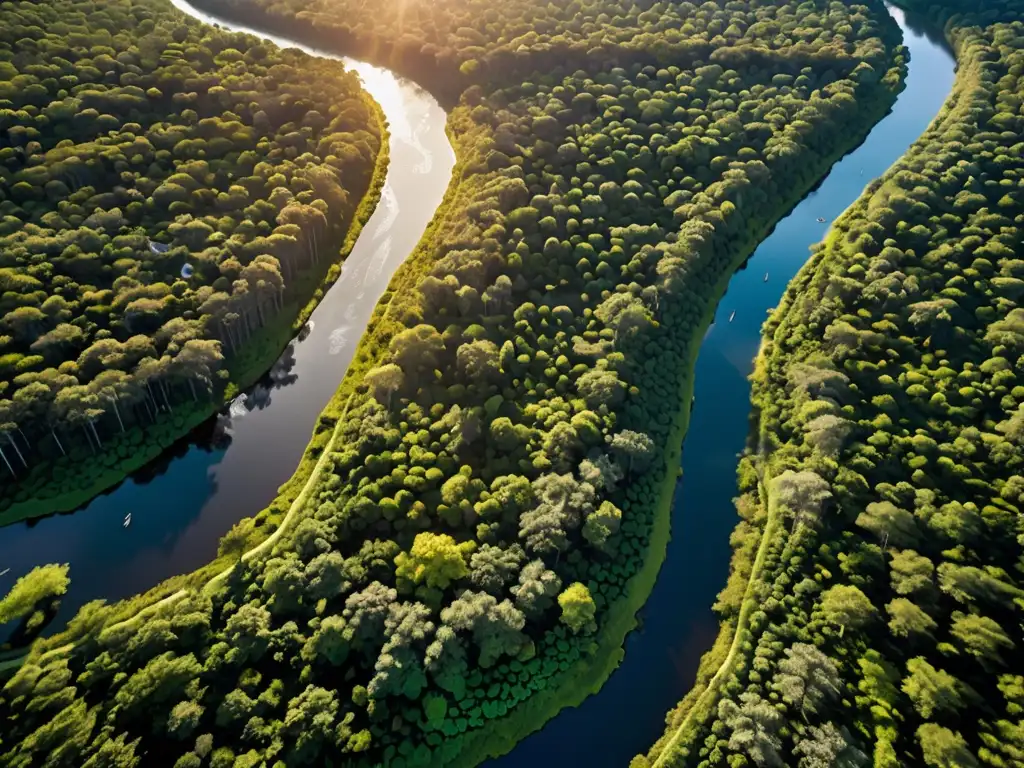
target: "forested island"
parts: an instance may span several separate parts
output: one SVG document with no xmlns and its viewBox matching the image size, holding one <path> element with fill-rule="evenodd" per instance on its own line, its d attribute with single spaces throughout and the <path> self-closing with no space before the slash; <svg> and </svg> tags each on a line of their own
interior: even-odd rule
<svg viewBox="0 0 1024 768">
<path fill-rule="evenodd" d="M 109 4 L 65 0 L 44 3 L 12 2 L 0 9 L 0 441 L 0 522 L 73 508 L 152 458 L 266 371 L 338 271 L 338 252 L 350 246 L 373 205 L 386 159 L 380 111 L 351 74 L 334 62 L 268 46 L 256 38 L 196 24 L 165 3 L 144 1 Z"/>
<path fill-rule="evenodd" d="M 768 230 L 887 109 L 902 85 L 903 53 L 897 28 L 879 3 L 781 5 L 761 3 L 623 5 L 606 0 L 550 13 L 542 39 L 521 32 L 535 5 L 397 3 L 380 8 L 342 2 L 303 6 L 207 3 L 222 14 L 315 29 L 310 16 L 358 21 L 367 50 L 394 60 L 395 38 L 429 25 L 458 24 L 443 51 L 423 32 L 418 56 L 434 56 L 431 77 L 462 93 L 448 120 L 458 159 L 453 185 L 421 247 L 396 275 L 333 402 L 324 413 L 300 471 L 269 509 L 239 524 L 228 540 L 245 540 L 258 520 L 281 519 L 280 532 L 204 588 L 187 586 L 133 619 L 119 606 L 88 605 L 62 635 L 39 644 L 2 690 L 3 761 L 27 766 L 56 753 L 67 763 L 241 766 L 318 764 L 469 765 L 510 748 L 516 740 L 600 685 L 621 656 L 621 644 L 653 582 L 668 536 L 668 513 L 690 398 L 693 357 L 724 284 Z M 329 41 L 333 24 L 319 24 L 318 43 Z M 467 43 L 493 44 L 493 59 Z"/>
<path fill-rule="evenodd" d="M 717 606 L 723 618 L 722 636 L 704 661 L 700 685 L 670 714 L 665 738 L 632 766 L 901 766 L 1010 768 L 1024 764 L 1024 649 L 1021 642 L 1024 613 L 1024 479 L 1024 265 L 1021 248 L 1024 164 L 1024 7 L 1018 2 L 909 2 L 943 29 L 959 60 L 956 87 L 944 111 L 910 152 L 844 215 L 795 281 L 767 325 L 753 381 L 756 429 L 739 470 L 739 516 L 732 577 Z"/>
</svg>

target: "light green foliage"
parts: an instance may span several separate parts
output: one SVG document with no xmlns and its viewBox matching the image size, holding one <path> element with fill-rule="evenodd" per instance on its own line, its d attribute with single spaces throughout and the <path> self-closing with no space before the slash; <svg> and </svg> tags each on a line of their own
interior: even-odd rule
<svg viewBox="0 0 1024 768">
<path fill-rule="evenodd" d="M 68 578 L 69 565 L 50 564 L 33 568 L 28 574 L 19 578 L 9 592 L 0 601 L 0 624 L 25 616 L 43 601 L 64 595 L 71 580 Z"/>
<path fill-rule="evenodd" d="M 596 609 L 593 599 L 587 586 L 577 582 L 568 587 L 558 595 L 558 603 L 561 609 L 561 621 L 576 633 L 592 628 Z"/>
<path fill-rule="evenodd" d="M 897 598 L 886 605 L 886 610 L 889 615 L 889 628 L 895 638 L 914 638 L 919 635 L 928 635 L 938 627 L 937 622 L 916 604 L 905 598 Z"/>
<path fill-rule="evenodd" d="M 773 501 L 785 509 L 787 514 L 795 518 L 796 522 L 814 525 L 818 523 L 824 502 L 832 496 L 827 482 L 817 473 L 809 471 L 796 472 L 788 470 L 771 480 L 771 492 Z"/>
<path fill-rule="evenodd" d="M 610 536 L 617 532 L 621 523 L 622 511 L 609 501 L 604 501 L 598 509 L 586 516 L 582 531 L 583 537 L 598 549 L 604 548 Z"/>
<path fill-rule="evenodd" d="M 933 723 L 925 723 L 917 729 L 917 739 L 920 745 L 924 760 L 924 764 L 930 768 L 973 768 L 978 765 L 977 761 L 967 748 L 965 740 L 959 733 Z"/>
<path fill-rule="evenodd" d="M 907 665 L 908 674 L 902 685 L 902 689 L 911 699 L 920 716 L 926 720 L 931 719 L 935 713 L 954 713 L 964 706 L 964 687 L 955 677 L 940 669 L 936 669 L 923 658 L 919 657 L 910 660 Z"/>
<path fill-rule="evenodd" d="M 176 738 L 187 739 L 197 727 L 204 711 L 204 707 L 193 701 L 182 701 L 175 705 L 171 711 L 168 721 L 168 732 Z"/>
<path fill-rule="evenodd" d="M 863 592 L 855 586 L 838 584 L 832 587 L 822 594 L 821 607 L 827 620 L 842 627 L 857 630 L 864 626 L 872 619 L 876 612 L 875 607 Z"/>
<path fill-rule="evenodd" d="M 986 667 L 1002 665 L 1003 661 L 1001 653 L 1005 649 L 1014 649 L 1016 645 L 1001 626 L 993 618 L 954 611 L 952 615 L 951 633 L 955 639 L 967 653 L 975 657 Z"/>
<path fill-rule="evenodd" d="M 873 533 L 879 540 L 898 547 L 912 547 L 917 543 L 918 533 L 914 517 L 911 513 L 899 508 L 887 501 L 869 503 L 864 512 L 857 517 L 857 525 Z"/>
<path fill-rule="evenodd" d="M 395 559 L 396 569 L 395 574 L 400 583 L 404 582 L 415 585 L 424 584 L 429 587 L 444 589 L 453 581 L 461 578 L 469 573 L 466 559 L 473 546 L 459 545 L 450 535 L 425 532 L 417 534 L 410 552 L 401 552 Z"/>
</svg>

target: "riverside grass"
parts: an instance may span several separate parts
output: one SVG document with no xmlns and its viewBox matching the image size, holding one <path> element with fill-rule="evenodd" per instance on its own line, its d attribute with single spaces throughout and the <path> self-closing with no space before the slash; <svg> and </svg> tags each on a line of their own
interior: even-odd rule
<svg viewBox="0 0 1024 768">
<path fill-rule="evenodd" d="M 305 324 L 326 293 L 341 275 L 341 267 L 354 246 L 363 228 L 377 207 L 386 180 L 389 163 L 389 137 L 386 120 L 380 107 L 372 98 L 367 98 L 381 131 L 380 138 L 381 146 L 376 159 L 373 175 L 356 209 L 336 258 L 324 261 L 321 268 L 308 271 L 299 280 L 295 297 L 287 302 L 271 323 L 255 332 L 247 345 L 228 362 L 229 382 L 221 396 L 204 403 L 180 405 L 174 413 L 161 415 L 157 422 L 144 428 L 134 427 L 128 430 L 127 437 L 108 442 L 109 451 L 93 456 L 87 466 L 72 469 L 77 475 L 91 472 L 91 482 L 76 489 L 47 497 L 16 501 L 0 513 L 0 527 L 42 516 L 72 511 L 84 505 L 101 493 L 115 486 L 157 458 L 243 392 L 257 383 L 273 365 Z M 101 462 L 120 448 L 131 448 L 114 466 L 107 466 Z M 309 296 L 304 304 L 301 296 Z"/>
</svg>

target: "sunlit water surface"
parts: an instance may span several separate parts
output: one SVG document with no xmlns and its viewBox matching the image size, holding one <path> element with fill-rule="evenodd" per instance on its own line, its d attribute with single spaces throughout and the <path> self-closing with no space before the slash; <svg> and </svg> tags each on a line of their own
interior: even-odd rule
<svg viewBox="0 0 1024 768">
<path fill-rule="evenodd" d="M 216 555 L 218 539 L 238 520 L 261 511 L 293 473 L 310 438 L 317 417 L 339 385 L 373 309 L 394 272 L 414 248 L 443 196 L 456 158 L 445 133 L 446 114 L 429 92 L 385 69 L 318 50 L 238 25 L 222 23 L 179 0 L 173 0 L 175 7 L 203 20 L 256 34 L 279 45 L 337 59 L 359 74 L 366 88 L 384 110 L 390 133 L 390 164 L 379 204 L 364 228 L 337 281 L 314 312 L 301 339 L 293 342 L 260 384 L 236 400 L 186 440 L 127 481 L 77 511 L 0 528 L 0 571 L 10 569 L 0 580 L 0 595 L 36 564 L 70 563 L 71 587 L 49 632 L 60 629 L 81 604 L 96 598 L 117 599 L 145 590 L 172 576 L 199 567 Z M 132 515 L 130 527 L 122 526 L 127 513 Z"/>
</svg>

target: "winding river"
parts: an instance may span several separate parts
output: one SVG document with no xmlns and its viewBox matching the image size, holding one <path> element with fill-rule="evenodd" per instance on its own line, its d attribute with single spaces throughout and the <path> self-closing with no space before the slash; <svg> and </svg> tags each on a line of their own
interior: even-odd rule
<svg viewBox="0 0 1024 768">
<path fill-rule="evenodd" d="M 692 688 L 699 659 L 712 645 L 719 628 L 711 607 L 726 582 L 731 551 L 728 538 L 737 521 L 732 499 L 736 494 L 736 465 L 749 431 L 750 391 L 748 379 L 760 342 L 760 329 L 769 309 L 777 304 L 787 285 L 807 260 L 809 247 L 822 239 L 830 223 L 858 198 L 866 185 L 886 171 L 924 131 L 949 93 L 954 79 L 954 61 L 941 36 L 925 33 L 898 9 L 891 8 L 912 54 L 907 82 L 890 114 L 877 124 L 862 144 L 833 167 L 827 178 L 784 219 L 752 255 L 746 268 L 734 274 L 700 350 L 696 368 L 695 401 L 682 458 L 683 475 L 676 492 L 672 523 L 672 539 L 652 594 L 642 610 L 642 628 L 627 637 L 624 660 L 597 695 L 589 697 L 579 708 L 565 710 L 539 731 L 521 742 L 511 753 L 487 765 L 509 768 L 548 765 L 626 766 L 634 755 L 645 752 L 663 734 L 665 714 Z"/>
<path fill-rule="evenodd" d="M 390 130 L 390 163 L 381 199 L 345 263 L 340 276 L 313 313 L 304 333 L 290 344 L 265 379 L 151 465 L 77 511 L 13 525 L 0 530 L 0 570 L 11 569 L 0 580 L 0 596 L 6 592 L 16 578 L 42 563 L 70 563 L 71 586 L 48 632 L 59 631 L 83 603 L 97 598 L 118 599 L 149 589 L 169 577 L 192 570 L 215 557 L 218 540 L 237 520 L 263 510 L 293 473 L 310 438 L 315 422 L 341 381 L 373 309 L 394 272 L 416 246 L 447 188 L 456 157 L 445 133 L 446 114 L 431 94 L 385 69 L 318 50 L 235 24 L 221 24 L 239 31 L 251 31 L 280 45 L 339 60 L 359 74 L 368 92 L 382 107 Z M 180 10 L 211 23 L 219 22 L 181 0 L 171 0 Z M 125 515 L 131 512 L 131 526 L 123 527 Z"/>
<path fill-rule="evenodd" d="M 235 521 L 264 507 L 295 468 L 318 414 L 341 380 L 369 314 L 396 267 L 412 250 L 444 193 L 455 158 L 444 132 L 445 113 L 428 93 L 386 70 L 344 58 L 385 111 L 391 129 L 391 163 L 381 201 L 346 262 L 341 277 L 313 314 L 310 334 L 292 344 L 266 380 L 153 467 L 78 511 L 11 527 L 0 533 L 0 567 L 13 569 L 0 582 L 1 594 L 14 578 L 40 562 L 71 562 L 72 587 L 53 626 L 58 627 L 84 602 L 97 597 L 120 598 L 151 587 L 163 579 L 202 564 L 215 554 L 217 540 Z M 712 645 L 718 626 L 710 607 L 726 580 L 730 551 L 728 540 L 734 525 L 735 465 L 748 431 L 749 387 L 747 380 L 760 339 L 761 322 L 807 258 L 809 246 L 822 238 L 830 222 L 859 197 L 864 187 L 900 157 L 937 114 L 954 81 L 954 61 L 940 36 L 922 31 L 898 9 L 890 9 L 901 26 L 912 57 L 906 87 L 890 114 L 877 124 L 863 144 L 835 165 L 823 183 L 782 220 L 730 283 L 700 352 L 696 374 L 696 403 L 684 449 L 683 473 L 673 510 L 673 536 L 657 584 L 642 612 L 643 628 L 627 637 L 625 659 L 599 694 L 562 713 L 504 757 L 488 763 L 506 768 L 550 765 L 622 766 L 661 736 L 664 715 L 692 685 L 699 657 Z M 194 16 L 322 56 L 340 57 L 234 23 L 225 23 L 191 7 L 185 0 L 172 0 L 177 7 Z M 132 526 L 124 530 L 120 521 L 131 510 Z"/>
</svg>

